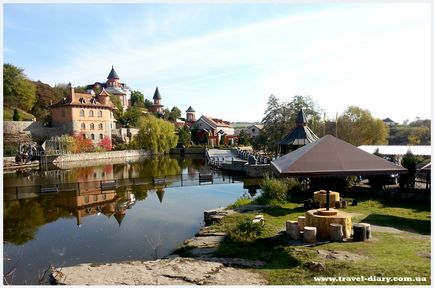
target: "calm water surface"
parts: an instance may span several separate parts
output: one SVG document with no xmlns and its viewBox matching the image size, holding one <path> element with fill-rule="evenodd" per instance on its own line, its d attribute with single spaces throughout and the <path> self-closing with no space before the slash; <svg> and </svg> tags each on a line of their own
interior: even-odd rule
<svg viewBox="0 0 434 288">
<path fill-rule="evenodd" d="M 115 191 L 97 191 L 93 185 L 87 185 L 83 182 L 167 175 L 183 174 L 183 185 L 193 184 L 199 173 L 209 172 L 203 159 L 193 159 L 161 157 L 157 159 L 149 159 L 135 163 L 121 164 L 108 164 L 90 167 L 83 167 L 29 174 L 4 174 L 4 274 L 14 269 L 7 279 L 10 284 L 36 284 L 41 273 L 51 264 L 57 267 L 86 263 L 110 262 L 130 260 L 146 260 L 164 257 L 169 254 L 187 239 L 193 236 L 203 224 L 203 210 L 227 206 L 243 195 L 249 195 L 243 187 L 243 183 L 160 188 L 155 189 L 149 185 L 119 188 Z M 10 187 L 16 185 L 20 186 L 43 183 L 60 183 L 81 182 L 80 193 L 73 189 L 54 195 L 39 195 L 20 191 L 18 197 L 29 197 L 17 200 L 17 196 Z M 172 182 L 167 186 L 179 186 L 179 183 Z"/>
</svg>

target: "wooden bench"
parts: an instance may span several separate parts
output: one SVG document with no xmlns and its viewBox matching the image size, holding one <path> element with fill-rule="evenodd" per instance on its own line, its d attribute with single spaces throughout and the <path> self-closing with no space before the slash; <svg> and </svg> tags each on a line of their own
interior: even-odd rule
<svg viewBox="0 0 434 288">
<path fill-rule="evenodd" d="M 116 185 L 116 181 L 108 181 L 106 182 L 101 182 L 101 191 L 114 190 L 117 188 Z"/>
<path fill-rule="evenodd" d="M 199 186 L 202 183 L 210 182 L 213 183 L 213 175 L 211 174 L 199 174 Z"/>
<path fill-rule="evenodd" d="M 51 186 L 49 187 L 41 187 L 40 189 L 40 193 L 57 193 L 59 191 L 57 186 Z"/>
</svg>

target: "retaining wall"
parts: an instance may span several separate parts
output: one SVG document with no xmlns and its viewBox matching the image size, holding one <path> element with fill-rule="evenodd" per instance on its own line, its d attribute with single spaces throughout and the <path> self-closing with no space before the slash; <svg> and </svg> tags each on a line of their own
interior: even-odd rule
<svg viewBox="0 0 434 288">
<path fill-rule="evenodd" d="M 184 154 L 200 154 L 205 155 L 205 148 L 184 148 Z M 181 154 L 181 149 L 183 148 L 173 148 L 170 150 L 170 154 Z"/>
<path fill-rule="evenodd" d="M 124 150 L 120 151 L 97 152 L 89 153 L 84 153 L 70 154 L 62 155 L 58 157 L 52 162 L 56 164 L 60 162 L 79 161 L 84 161 L 102 159 L 109 160 L 119 158 L 142 157 L 146 158 L 151 155 L 149 151 L 143 150 Z"/>
<path fill-rule="evenodd" d="M 42 122 L 34 121 L 3 121 L 3 134 L 15 135 L 18 134 L 28 134 L 35 137 L 42 137 L 44 136 L 49 137 L 63 134 L 62 133 L 62 129 L 58 127 L 45 127 Z"/>
<path fill-rule="evenodd" d="M 246 165 L 246 169 L 245 167 L 246 172 L 246 176 L 252 178 L 259 178 L 264 177 L 265 174 L 272 175 L 274 175 L 274 173 L 272 169 L 270 164 L 258 164 L 256 165 Z"/>
</svg>

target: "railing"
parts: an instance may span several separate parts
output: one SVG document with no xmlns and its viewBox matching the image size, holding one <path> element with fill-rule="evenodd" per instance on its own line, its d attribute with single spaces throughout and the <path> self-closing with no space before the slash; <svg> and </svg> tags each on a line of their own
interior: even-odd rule
<svg viewBox="0 0 434 288">
<path fill-rule="evenodd" d="M 105 180 L 81 182 L 59 183 L 46 183 L 38 185 L 14 186 L 4 186 L 5 199 L 18 199 L 38 197 L 41 193 L 47 195 L 62 192 L 71 192 L 80 195 L 98 191 L 102 193 L 115 190 L 122 187 L 137 186 L 150 190 L 154 189 L 170 187 L 196 186 L 206 184 L 228 184 L 243 181 L 242 177 L 222 174 L 216 171 L 209 173 L 181 174 L 150 177 L 145 177 L 110 179 Z"/>
</svg>

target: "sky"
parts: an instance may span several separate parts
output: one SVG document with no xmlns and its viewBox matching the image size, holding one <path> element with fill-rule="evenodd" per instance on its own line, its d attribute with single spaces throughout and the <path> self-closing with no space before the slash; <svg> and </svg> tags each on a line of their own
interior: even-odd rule
<svg viewBox="0 0 434 288">
<path fill-rule="evenodd" d="M 143 93 L 150 100 L 157 85 L 166 108 L 179 107 L 183 112 L 191 105 L 196 111 L 196 118 L 205 115 L 229 121 L 262 121 L 270 93 L 288 102 L 296 95 L 310 96 L 330 119 L 341 113 L 351 104 L 369 110 L 373 116 L 382 119 L 388 117 L 399 123 L 408 120 L 431 118 L 431 7 L 429 3 L 365 3 L 335 4 L 255 3 L 233 4 L 228 3 L 102 4 L 24 4 L 10 3 L 3 6 L 3 61 L 22 68 L 30 79 L 52 85 L 70 82 L 76 86 L 105 81 L 113 64 L 122 82 Z"/>
</svg>

